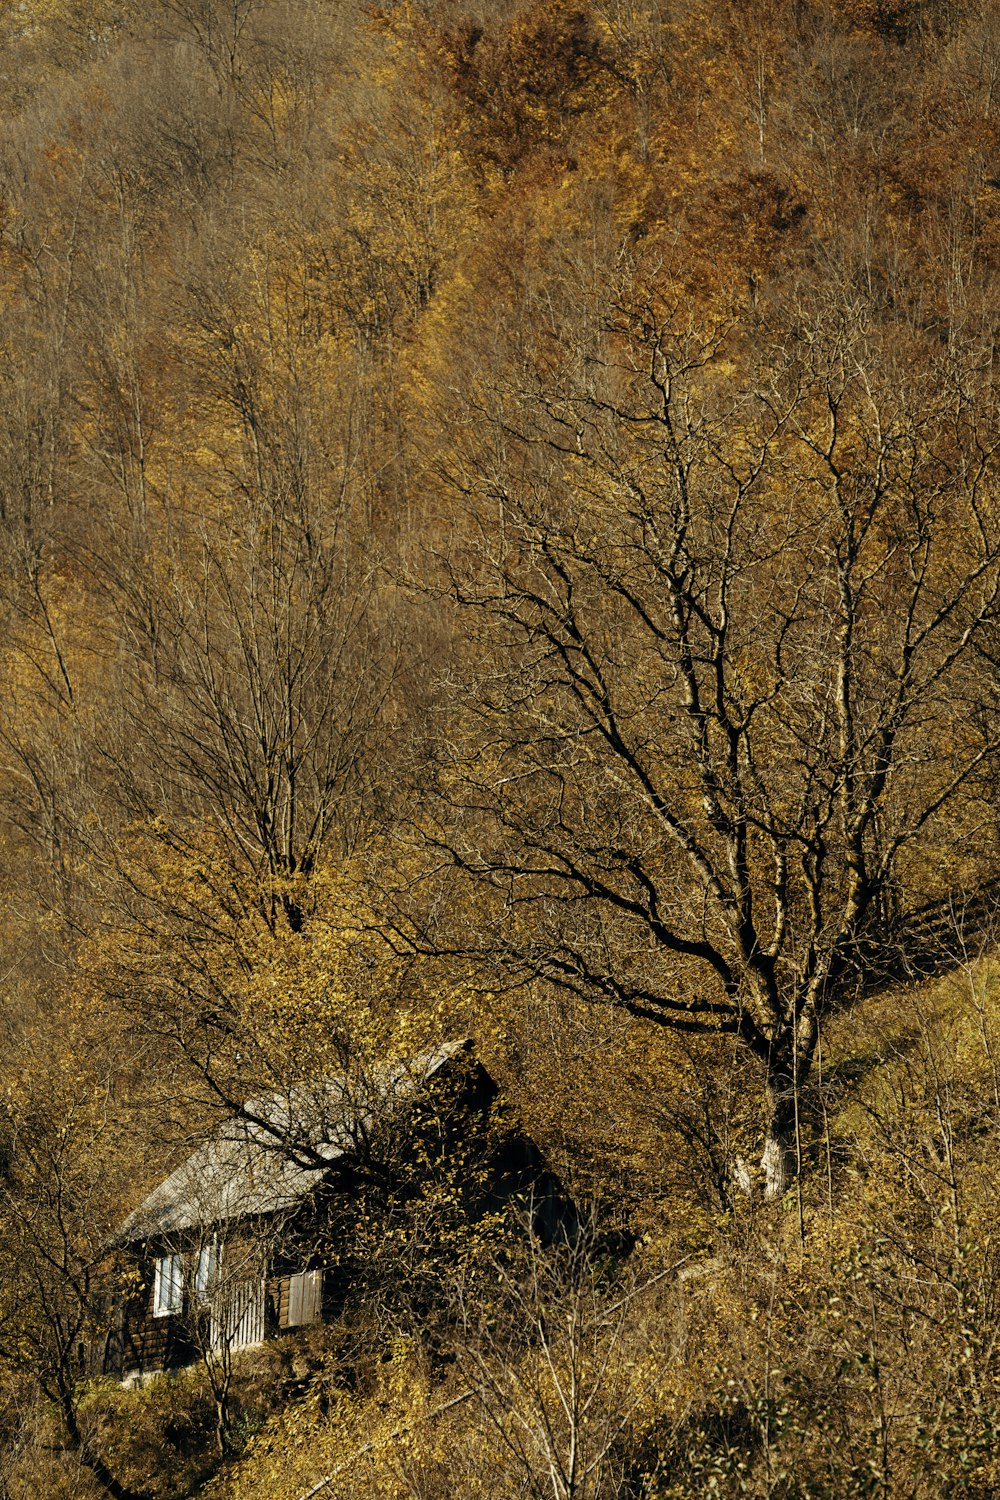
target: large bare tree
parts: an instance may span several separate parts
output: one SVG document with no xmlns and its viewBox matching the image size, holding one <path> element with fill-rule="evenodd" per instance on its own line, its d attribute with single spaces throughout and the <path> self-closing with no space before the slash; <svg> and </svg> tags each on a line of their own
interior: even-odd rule
<svg viewBox="0 0 1000 1500">
<path fill-rule="evenodd" d="M 951 812 L 995 748 L 994 727 L 975 714 L 974 644 L 996 615 L 1000 585 L 1000 522 L 995 501 L 996 395 L 974 349 L 942 353 L 913 331 L 876 332 L 860 318 L 812 318 L 753 350 L 725 330 L 707 332 L 653 298 L 614 304 L 571 344 L 564 328 L 547 344 L 537 326 L 504 376 L 471 377 L 451 454 L 438 471 L 457 521 L 441 560 L 443 595 L 455 601 L 471 639 L 461 703 L 441 765 L 435 816 L 419 815 L 441 882 L 463 871 L 476 893 L 474 920 L 450 918 L 434 941 L 478 956 L 509 981 L 547 982 L 661 1026 L 734 1038 L 760 1065 L 767 1110 L 761 1170 L 766 1197 L 782 1195 L 796 1166 L 798 1091 L 810 1071 L 823 1011 L 852 994 L 867 942 L 882 941 L 898 884 L 941 814 Z"/>
</svg>

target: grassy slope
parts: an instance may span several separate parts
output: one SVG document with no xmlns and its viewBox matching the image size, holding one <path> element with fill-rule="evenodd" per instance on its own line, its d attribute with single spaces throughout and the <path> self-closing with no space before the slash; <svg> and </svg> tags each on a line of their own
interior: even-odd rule
<svg viewBox="0 0 1000 1500">
<path fill-rule="evenodd" d="M 830 1027 L 829 1046 L 838 1058 L 803 1102 L 804 1181 L 779 1208 L 764 1212 L 738 1202 L 728 1214 L 704 1210 L 701 1253 L 685 1255 L 676 1220 L 665 1203 L 626 1275 L 647 1282 L 680 1261 L 680 1269 L 634 1297 L 622 1318 L 607 1318 L 608 1288 L 589 1289 L 584 1310 L 565 1287 L 545 1303 L 549 1321 L 566 1320 L 571 1302 L 586 1324 L 581 1377 L 599 1393 L 583 1426 L 594 1452 L 619 1416 L 630 1432 L 632 1469 L 653 1474 L 646 1491 L 660 1496 L 703 1494 L 713 1477 L 723 1493 L 900 1494 L 989 1494 L 995 1481 L 990 1412 L 999 1389 L 992 1314 L 998 1285 L 991 1235 L 1000 1180 L 997 964 L 991 959 L 961 966 L 943 977 L 875 996 Z M 342 1389 L 321 1337 L 297 1366 L 304 1381 L 287 1405 L 267 1418 L 239 1459 L 203 1491 L 218 1500 L 294 1500 L 326 1473 L 333 1481 L 322 1493 L 337 1496 L 513 1496 L 528 1464 L 542 1477 L 545 1463 L 540 1445 L 519 1460 L 510 1441 L 550 1421 L 557 1449 L 565 1434 L 554 1373 L 539 1376 L 538 1351 L 522 1351 L 501 1376 L 497 1347 L 486 1347 L 482 1366 L 466 1353 L 434 1375 L 414 1342 L 401 1341 L 370 1367 L 354 1394 Z M 489 1367 L 499 1388 L 434 1415 Z"/>
</svg>

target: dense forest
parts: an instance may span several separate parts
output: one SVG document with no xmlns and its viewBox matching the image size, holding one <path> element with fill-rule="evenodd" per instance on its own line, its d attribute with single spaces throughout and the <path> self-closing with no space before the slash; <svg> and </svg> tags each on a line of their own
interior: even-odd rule
<svg viewBox="0 0 1000 1500">
<path fill-rule="evenodd" d="M 1000 1490 L 1000 882 L 1000 4 L 975 0 L 0 0 L 0 1489 L 2 1500 L 363 1500 L 698 1500 L 702 1497 L 991 1497 Z M 355 1226 L 366 1249 L 359 1293 L 338 1318 L 218 1362 L 128 1388 L 92 1367 L 115 1303 L 114 1234 L 145 1194 L 247 1098 L 335 1075 L 351 1077 L 469 1036 L 581 1214 L 580 1230 L 546 1246 L 508 1215 L 463 1222 L 459 1161 L 384 1222 Z"/>
</svg>

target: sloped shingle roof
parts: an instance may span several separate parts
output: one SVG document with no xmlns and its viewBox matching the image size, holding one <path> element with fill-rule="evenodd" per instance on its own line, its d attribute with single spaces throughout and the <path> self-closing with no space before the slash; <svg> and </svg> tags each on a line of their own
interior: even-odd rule
<svg viewBox="0 0 1000 1500">
<path fill-rule="evenodd" d="M 122 1245 L 237 1219 L 266 1216 L 294 1209 L 320 1181 L 329 1165 L 353 1152 L 379 1119 L 387 1118 L 470 1043 L 464 1040 L 449 1042 L 407 1063 L 384 1067 L 362 1086 L 340 1076 L 248 1100 L 241 1115 L 230 1119 L 154 1190 L 123 1223 L 115 1240 Z"/>
</svg>

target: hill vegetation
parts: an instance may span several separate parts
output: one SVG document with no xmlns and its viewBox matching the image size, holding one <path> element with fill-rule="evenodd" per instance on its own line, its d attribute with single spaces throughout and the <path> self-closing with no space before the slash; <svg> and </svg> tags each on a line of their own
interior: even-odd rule
<svg viewBox="0 0 1000 1500">
<path fill-rule="evenodd" d="M 991 1496 L 998 1492 L 1000 1003 L 994 910 L 1000 727 L 1000 6 L 985 0 L 129 0 L 0 0 L 0 959 L 0 1495 L 6 1500 L 279 1500 L 335 1496 L 690 1500 L 699 1497 Z M 219 1442 L 207 1369 L 130 1391 L 83 1372 L 108 1310 L 102 1268 L 115 1226 L 211 1125 L 246 1098 L 470 1034 L 588 1219 L 589 1233 L 555 1251 L 476 1234 L 453 1251 L 432 1313 L 426 1241 L 372 1246 L 369 1298 L 337 1323 L 264 1346 L 236 1368 L 225 1442 Z"/>
</svg>

